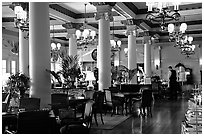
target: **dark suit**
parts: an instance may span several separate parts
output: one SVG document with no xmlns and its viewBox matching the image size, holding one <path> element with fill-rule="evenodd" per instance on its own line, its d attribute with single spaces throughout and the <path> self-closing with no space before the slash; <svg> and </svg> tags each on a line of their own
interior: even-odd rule
<svg viewBox="0 0 204 136">
<path fill-rule="evenodd" d="M 177 79 L 176 75 L 176 71 L 175 70 L 171 70 L 171 76 L 169 78 L 170 82 L 169 80 L 170 95 L 171 99 L 177 99 L 177 89 L 178 85 L 176 79 Z"/>
</svg>

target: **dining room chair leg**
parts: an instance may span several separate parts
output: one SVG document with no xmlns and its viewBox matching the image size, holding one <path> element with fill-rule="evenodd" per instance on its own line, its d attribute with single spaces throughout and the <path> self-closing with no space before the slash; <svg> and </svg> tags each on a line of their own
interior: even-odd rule
<svg viewBox="0 0 204 136">
<path fill-rule="evenodd" d="M 98 126 L 97 118 L 97 114 L 95 113 L 94 112 L 94 117 L 96 125 Z"/>
<path fill-rule="evenodd" d="M 104 124 L 103 119 L 102 113 L 100 113 L 101 117 L 102 124 Z"/>
</svg>

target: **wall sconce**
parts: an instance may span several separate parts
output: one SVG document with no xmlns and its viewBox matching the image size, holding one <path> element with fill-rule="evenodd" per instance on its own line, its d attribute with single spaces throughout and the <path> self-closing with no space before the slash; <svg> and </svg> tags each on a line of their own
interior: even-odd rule
<svg viewBox="0 0 204 136">
<path fill-rule="evenodd" d="M 125 55 L 127 58 L 128 54 L 128 48 L 124 48 Z"/>
<path fill-rule="evenodd" d="M 154 60 L 156 70 L 158 70 L 160 67 L 160 60 L 159 59 L 155 59 L 155 62 Z"/>
</svg>

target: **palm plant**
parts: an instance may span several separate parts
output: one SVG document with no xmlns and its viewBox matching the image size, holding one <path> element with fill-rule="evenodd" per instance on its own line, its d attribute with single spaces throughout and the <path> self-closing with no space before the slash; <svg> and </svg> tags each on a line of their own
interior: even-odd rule
<svg viewBox="0 0 204 136">
<path fill-rule="evenodd" d="M 62 82 L 60 76 L 60 72 L 57 72 L 46 69 L 47 73 L 48 71 L 58 82 L 60 87 L 62 84 Z"/>
<path fill-rule="evenodd" d="M 72 83 L 74 82 L 76 78 L 80 78 L 81 73 L 80 68 L 78 62 L 78 55 L 73 56 L 71 55 L 69 56 L 64 56 L 62 59 L 62 66 L 61 64 L 62 70 L 60 72 L 64 78 L 65 82 L 68 83 L 72 82 Z"/>
</svg>

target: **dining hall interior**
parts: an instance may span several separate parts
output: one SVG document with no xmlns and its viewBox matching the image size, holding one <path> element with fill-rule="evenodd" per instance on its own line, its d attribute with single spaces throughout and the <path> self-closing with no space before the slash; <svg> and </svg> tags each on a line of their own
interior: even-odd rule
<svg viewBox="0 0 204 136">
<path fill-rule="evenodd" d="M 1 2 L 2 12 L 2 42 L 1 51 L 2 55 L 1 64 L 2 114 L 2 134 L 202 134 L 202 2 L 188 2 L 176 1 L 172 2 L 132 1 L 101 2 L 79 1 L 61 1 L 45 2 L 33 2 L 29 1 L 23 2 Z"/>
</svg>

